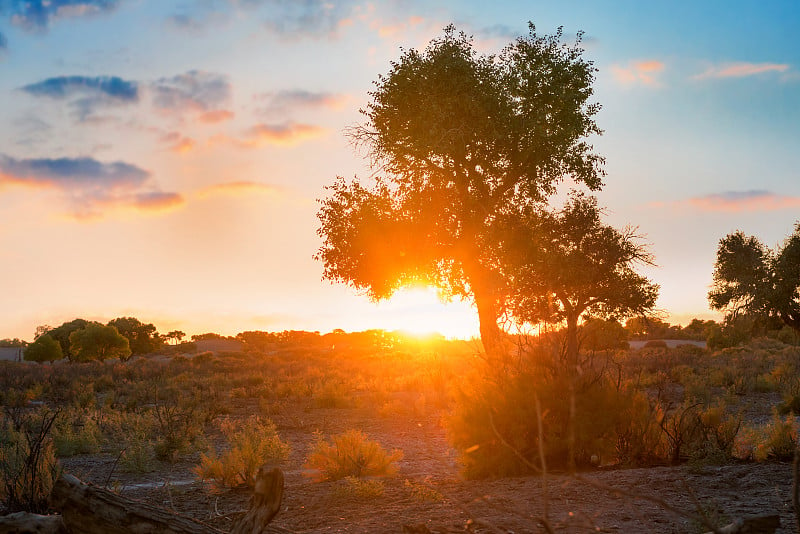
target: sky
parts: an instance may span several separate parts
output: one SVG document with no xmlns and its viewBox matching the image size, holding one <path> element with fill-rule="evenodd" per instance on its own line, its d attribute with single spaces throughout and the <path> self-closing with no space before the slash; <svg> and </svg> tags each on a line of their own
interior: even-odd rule
<svg viewBox="0 0 800 534">
<path fill-rule="evenodd" d="M 718 240 L 737 229 L 777 247 L 800 219 L 800 48 L 796 42 L 800 5 L 794 1 L 528 1 L 193 0 L 0 0 L 0 336 L 32 340 L 37 325 L 56 326 L 77 317 L 103 321 L 129 315 L 154 324 L 162 331 L 236 333 L 247 330 L 426 329 L 461 336 L 477 334 L 477 316 L 467 303 L 439 304 L 433 291 L 416 289 L 377 305 L 348 287 L 321 280 L 322 266 L 312 258 L 319 247 L 317 201 L 337 176 L 369 176 L 368 162 L 350 144 L 343 131 L 360 122 L 374 82 L 406 48 L 422 49 L 450 23 L 473 37 L 477 50 L 494 54 L 534 23 L 539 33 L 553 33 L 561 25 L 569 43 L 583 31 L 584 56 L 598 67 L 594 99 L 603 106 L 596 119 L 604 134 L 590 141 L 606 159 L 605 187 L 597 195 L 610 225 L 639 227 L 658 264 L 642 271 L 662 287 L 658 307 L 670 322 L 685 324 L 693 317 L 718 318 L 706 302 Z"/>
</svg>

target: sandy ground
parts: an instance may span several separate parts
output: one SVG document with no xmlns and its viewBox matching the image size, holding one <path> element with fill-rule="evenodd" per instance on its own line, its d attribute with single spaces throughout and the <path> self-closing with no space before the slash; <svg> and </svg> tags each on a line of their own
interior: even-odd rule
<svg viewBox="0 0 800 534">
<path fill-rule="evenodd" d="M 296 532 L 401 532 L 403 525 L 426 525 L 434 532 L 490 532 L 505 533 L 544 532 L 541 519 L 546 518 L 556 532 L 685 533 L 708 531 L 700 521 L 687 518 L 657 503 L 632 496 L 652 497 L 687 515 L 704 515 L 718 527 L 740 517 L 763 514 L 780 514 L 782 527 L 778 532 L 797 532 L 791 505 L 791 463 L 742 464 L 723 466 L 689 466 L 640 469 L 601 469 L 580 474 L 587 481 L 620 489 L 624 494 L 611 492 L 564 474 L 487 480 L 464 480 L 460 477 L 456 453 L 449 446 L 438 413 L 406 418 L 381 417 L 374 409 L 306 409 L 290 406 L 273 416 L 281 436 L 293 446 L 289 460 L 282 466 L 286 475 L 284 507 L 273 523 Z M 123 474 L 113 469 L 114 458 L 103 456 L 69 458 L 63 463 L 68 471 L 96 484 L 114 486 L 127 496 L 163 506 L 226 530 L 247 507 L 248 491 L 240 490 L 215 493 L 192 478 L 190 462 L 168 465 L 156 472 L 139 475 Z M 352 428 L 359 428 L 389 449 L 398 448 L 404 451 L 398 476 L 384 481 L 384 495 L 364 498 L 341 496 L 341 482 L 316 483 L 304 475 L 303 465 L 317 430 L 328 436 Z"/>
</svg>

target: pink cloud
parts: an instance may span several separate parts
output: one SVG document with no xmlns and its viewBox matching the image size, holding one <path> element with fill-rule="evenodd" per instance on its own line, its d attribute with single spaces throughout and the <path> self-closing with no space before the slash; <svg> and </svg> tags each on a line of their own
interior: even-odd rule
<svg viewBox="0 0 800 534">
<path fill-rule="evenodd" d="M 665 66 L 663 62 L 656 60 L 642 60 L 638 61 L 629 62 L 627 66 L 612 65 L 611 69 L 614 76 L 617 81 L 625 85 L 641 84 L 646 86 L 655 87 L 659 86 L 658 75 L 664 70 Z"/>
<path fill-rule="evenodd" d="M 301 123 L 285 122 L 276 124 L 260 123 L 248 129 L 243 137 L 239 138 L 231 137 L 223 134 L 211 137 L 210 144 L 229 143 L 241 148 L 256 148 L 266 145 L 292 146 L 323 135 L 327 130 L 319 126 Z"/>
<path fill-rule="evenodd" d="M 734 78 L 752 76 L 765 73 L 774 72 L 786 72 L 789 68 L 789 64 L 763 63 L 752 63 L 740 62 L 738 63 L 730 63 L 718 66 L 712 66 L 702 73 L 694 76 L 693 79 L 724 78 Z"/>
<path fill-rule="evenodd" d="M 733 191 L 694 197 L 681 201 L 671 203 L 655 202 L 648 204 L 652 208 L 663 208 L 668 206 L 679 207 L 688 207 L 707 212 L 727 212 L 731 213 L 750 212 L 765 212 L 800 208 L 800 197 L 779 195 L 765 190 L 752 190 L 750 191 Z"/>
<path fill-rule="evenodd" d="M 209 124 L 213 124 L 226 121 L 231 119 L 235 116 L 234 112 L 227 110 L 213 110 L 205 112 L 200 115 L 198 119 L 201 123 Z"/>
</svg>

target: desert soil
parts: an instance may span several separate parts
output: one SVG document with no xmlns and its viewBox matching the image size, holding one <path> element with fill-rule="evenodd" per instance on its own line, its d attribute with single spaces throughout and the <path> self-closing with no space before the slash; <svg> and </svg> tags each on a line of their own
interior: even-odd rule
<svg viewBox="0 0 800 534">
<path fill-rule="evenodd" d="M 506 533 L 545 532 L 540 518 L 547 517 L 555 532 L 686 533 L 707 531 L 700 522 L 684 517 L 658 503 L 631 496 L 651 497 L 687 514 L 704 513 L 718 527 L 736 518 L 764 514 L 780 514 L 782 533 L 797 532 L 791 504 L 792 466 L 788 463 L 755 463 L 720 466 L 688 466 L 639 469 L 599 469 L 579 475 L 587 482 L 562 474 L 486 480 L 465 480 L 460 477 L 456 452 L 450 448 L 438 412 L 404 418 L 379 415 L 374 408 L 320 409 L 288 405 L 272 415 L 281 437 L 292 445 L 289 460 L 282 465 L 286 478 L 284 504 L 273 524 L 298 532 L 400 533 L 403 525 L 426 525 L 434 532 L 489 532 Z M 191 462 L 164 464 L 159 471 L 138 475 L 119 473 L 113 457 L 100 455 L 71 458 L 63 462 L 65 469 L 86 481 L 115 488 L 124 495 L 164 507 L 226 530 L 247 507 L 249 493 L 245 490 L 212 491 L 207 485 L 194 479 Z M 304 475 L 303 465 L 317 431 L 329 436 L 355 427 L 388 449 L 402 449 L 399 475 L 386 481 L 383 495 L 364 498 L 342 496 L 341 482 L 314 482 Z M 621 489 L 621 494 L 601 489 L 590 482 Z M 242 414 L 257 408 L 241 406 Z"/>
</svg>

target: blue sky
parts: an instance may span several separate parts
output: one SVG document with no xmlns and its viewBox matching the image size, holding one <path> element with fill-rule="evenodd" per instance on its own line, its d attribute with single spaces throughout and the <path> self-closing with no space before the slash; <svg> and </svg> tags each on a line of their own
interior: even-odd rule
<svg viewBox="0 0 800 534">
<path fill-rule="evenodd" d="M 3 266 L 0 336 L 31 339 L 37 324 L 55 325 L 78 316 L 102 320 L 131 314 L 167 330 L 237 332 L 247 330 L 431 327 L 450 333 L 475 332 L 475 315 L 465 304 L 439 307 L 431 293 L 416 291 L 376 306 L 347 288 L 320 281 L 321 267 L 310 258 L 318 247 L 315 200 L 336 176 L 366 175 L 369 169 L 344 138 L 343 129 L 357 122 L 373 82 L 406 47 L 422 48 L 450 22 L 474 37 L 480 51 L 495 52 L 534 22 L 540 32 L 551 33 L 560 25 L 569 40 L 583 30 L 585 54 L 598 68 L 594 99 L 604 106 L 597 121 L 605 133 L 593 143 L 607 159 L 605 187 L 598 195 L 611 224 L 637 226 L 651 244 L 658 266 L 646 273 L 663 287 L 659 307 L 684 325 L 692 317 L 713 317 L 706 304 L 717 241 L 738 228 L 773 246 L 783 240 L 800 216 L 800 48 L 795 43 L 800 11 L 797 2 L 643 2 L 637 1 L 489 2 L 222 0 L 173 1 L 135 0 L 0 1 L 0 262 Z"/>
</svg>

